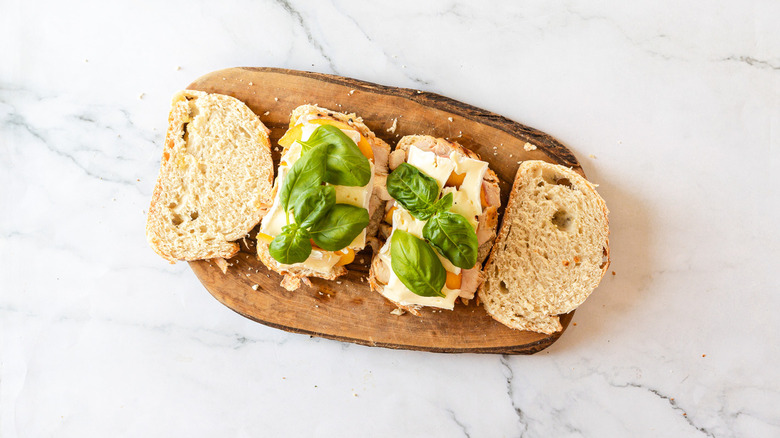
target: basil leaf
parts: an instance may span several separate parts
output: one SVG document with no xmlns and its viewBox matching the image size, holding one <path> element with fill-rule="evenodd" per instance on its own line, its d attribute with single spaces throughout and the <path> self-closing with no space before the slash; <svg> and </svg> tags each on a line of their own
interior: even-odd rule
<svg viewBox="0 0 780 438">
<path fill-rule="evenodd" d="M 325 174 L 325 156 L 327 152 L 327 146 L 320 146 L 311 149 L 306 152 L 302 152 L 302 156 L 295 162 L 285 177 L 281 188 L 280 199 L 281 205 L 284 211 L 289 211 L 289 204 L 291 199 L 295 200 L 304 192 L 313 187 L 321 185 Z"/>
<path fill-rule="evenodd" d="M 370 180 L 372 172 L 369 161 L 362 153 L 353 140 L 337 127 L 330 125 L 322 125 L 316 129 L 306 141 L 302 142 L 304 150 L 306 150 L 327 144 L 328 150 L 326 157 L 326 173 L 323 181 L 336 185 L 349 186 L 365 186 Z"/>
<path fill-rule="evenodd" d="M 427 297 L 445 297 L 441 291 L 446 281 L 446 271 L 438 257 L 429 244 L 407 232 L 397 229 L 392 233 L 391 248 L 391 265 L 393 271 L 404 285 L 415 294 Z"/>
<path fill-rule="evenodd" d="M 316 245 L 326 250 L 331 251 L 341 250 L 352 242 L 362 231 L 369 224 L 369 217 L 367 209 L 346 204 L 335 204 L 330 211 L 310 228 L 311 237 Z"/>
<path fill-rule="evenodd" d="M 407 163 L 402 163 L 387 177 L 386 184 L 389 194 L 404 208 L 409 211 L 411 215 L 420 220 L 426 220 L 435 212 L 434 205 L 438 196 L 439 189 L 437 181 L 433 178 L 425 174 L 413 166 Z"/>
<path fill-rule="evenodd" d="M 456 266 L 465 269 L 470 269 L 476 264 L 478 252 L 478 242 L 476 234 L 473 228 L 466 218 L 459 214 L 444 211 L 440 211 L 432 216 L 423 228 L 423 237 L 443 256 Z"/>
<path fill-rule="evenodd" d="M 329 185 L 327 186 L 320 185 L 311 188 L 304 192 L 300 196 L 295 202 L 293 208 L 295 221 L 302 228 L 308 228 L 323 217 L 336 203 L 335 187 Z"/>
<path fill-rule="evenodd" d="M 281 234 L 277 235 L 269 245 L 269 252 L 274 259 L 281 263 L 286 264 L 302 263 L 308 258 L 312 250 L 309 233 L 297 224 L 292 224 L 283 227 Z"/>
<path fill-rule="evenodd" d="M 450 192 L 437 201 L 434 206 L 435 211 L 448 211 L 452 207 L 454 195 Z"/>
</svg>

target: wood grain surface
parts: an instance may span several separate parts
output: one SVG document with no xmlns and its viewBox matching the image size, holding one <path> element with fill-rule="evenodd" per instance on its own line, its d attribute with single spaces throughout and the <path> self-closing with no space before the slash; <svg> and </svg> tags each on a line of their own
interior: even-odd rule
<svg viewBox="0 0 780 438">
<path fill-rule="evenodd" d="M 563 332 L 547 335 L 510 329 L 495 321 L 474 300 L 467 306 L 458 303 L 453 311 L 423 308 L 420 316 L 390 314 L 394 306 L 369 288 L 367 278 L 371 255 L 370 248 L 358 254 L 347 275 L 335 281 L 312 280 L 312 287 L 303 286 L 292 293 L 280 287 L 281 276 L 269 270 L 257 259 L 252 238 L 242 241 L 241 252 L 228 262 L 233 264 L 225 275 L 210 261 L 190 262 L 191 268 L 209 292 L 218 300 L 241 315 L 266 325 L 292 332 L 372 346 L 437 352 L 462 353 L 532 354 L 550 346 Z M 401 136 L 413 134 L 426 134 L 453 140 L 478 153 L 500 177 L 502 208 L 505 204 L 520 160 L 538 159 L 568 166 L 583 174 L 578 161 L 568 149 L 549 135 L 487 111 L 438 95 L 411 89 L 389 87 L 338 76 L 273 68 L 231 68 L 210 73 L 194 81 L 188 88 L 233 96 L 245 102 L 271 130 L 271 141 L 274 146 L 288 127 L 290 111 L 299 105 L 309 103 L 339 111 L 356 113 L 376 135 L 394 146 Z M 572 316 L 572 312 L 560 318 L 565 332 Z M 274 160 L 278 165 L 279 151 L 274 151 Z M 523 148 L 528 142 L 537 148 Z"/>
</svg>

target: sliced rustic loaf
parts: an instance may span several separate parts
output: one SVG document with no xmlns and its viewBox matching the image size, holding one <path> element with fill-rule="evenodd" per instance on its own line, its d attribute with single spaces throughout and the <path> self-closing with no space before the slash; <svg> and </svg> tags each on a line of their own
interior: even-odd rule
<svg viewBox="0 0 780 438">
<path fill-rule="evenodd" d="M 598 285 L 609 264 L 608 229 L 608 211 L 605 203 L 587 180 L 569 168 L 540 161 L 524 161 L 518 169 L 503 220 L 502 226 L 484 270 L 485 280 L 479 292 L 479 297 L 487 312 L 496 320 L 512 328 L 550 334 L 562 330 L 557 315 L 570 312 L 582 303 Z"/>
<path fill-rule="evenodd" d="M 259 222 L 272 201 L 273 167 L 268 131 L 255 113 L 239 100 L 229 96 L 186 90 L 177 93 L 173 98 L 160 171 L 148 214 L 146 233 L 151 247 L 160 255 L 170 261 L 232 257 L 240 248 L 234 241 L 243 237 Z"/>
</svg>

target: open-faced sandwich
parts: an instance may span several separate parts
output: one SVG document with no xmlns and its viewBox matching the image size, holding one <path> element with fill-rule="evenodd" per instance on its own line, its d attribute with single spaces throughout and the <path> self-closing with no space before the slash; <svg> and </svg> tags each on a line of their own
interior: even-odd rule
<svg viewBox="0 0 780 438">
<path fill-rule="evenodd" d="M 156 252 L 169 261 L 230 258 L 238 252 L 240 246 L 235 241 L 246 236 L 266 212 L 272 201 L 273 166 L 268 131 L 256 114 L 241 101 L 230 96 L 188 90 L 177 93 L 173 99 L 158 180 L 154 189 L 146 226 L 147 240 Z"/>
<path fill-rule="evenodd" d="M 484 270 L 486 279 L 479 292 L 480 299 L 488 313 L 496 320 L 512 328 L 551 334 L 562 329 L 558 315 L 570 312 L 583 303 L 598 285 L 609 265 L 608 212 L 605 202 L 587 180 L 569 168 L 540 161 L 524 161 L 518 169 L 501 229 Z"/>
<path fill-rule="evenodd" d="M 400 308 L 415 313 L 423 306 L 452 309 L 457 298 L 472 299 L 483 280 L 481 269 L 482 262 L 489 252 L 496 234 L 497 212 L 500 205 L 498 178 L 476 154 L 455 143 L 439 138 L 415 135 L 402 137 L 390 158 L 392 172 L 387 179 L 387 190 L 392 198 L 386 207 L 384 234 L 387 239 L 372 261 L 369 280 L 372 289 L 380 293 Z"/>
<path fill-rule="evenodd" d="M 274 186 L 275 194 L 272 207 L 262 221 L 257 238 L 258 256 L 267 267 L 285 276 L 281 286 L 295 291 L 309 276 L 332 280 L 346 273 L 345 267 L 376 233 L 383 213 L 384 182 L 387 175 L 387 165 L 390 148 L 388 144 L 377 138 L 355 114 L 345 114 L 311 105 L 302 105 L 292 112 L 289 129 L 279 142 L 284 148 Z"/>
</svg>

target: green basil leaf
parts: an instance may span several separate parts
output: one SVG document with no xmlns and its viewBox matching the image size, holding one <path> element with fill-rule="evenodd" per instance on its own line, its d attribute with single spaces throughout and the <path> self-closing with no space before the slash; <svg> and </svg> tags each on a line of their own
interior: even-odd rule
<svg viewBox="0 0 780 438">
<path fill-rule="evenodd" d="M 321 146 L 310 149 L 308 152 L 302 152 L 302 156 L 295 162 L 285 177 L 282 186 L 280 196 L 281 205 L 285 212 L 290 210 L 290 200 L 296 200 L 304 192 L 313 187 L 319 186 L 323 182 L 326 169 L 325 166 L 325 156 L 327 153 L 327 146 Z"/>
<path fill-rule="evenodd" d="M 444 211 L 440 211 L 432 216 L 423 228 L 423 235 L 438 252 L 456 266 L 465 269 L 470 269 L 476 264 L 478 252 L 478 241 L 475 231 L 466 218 L 459 214 Z"/>
<path fill-rule="evenodd" d="M 298 197 L 294 203 L 293 209 L 295 221 L 302 228 L 308 228 L 323 217 L 336 203 L 335 187 L 328 185 L 320 185 L 309 189 Z"/>
<path fill-rule="evenodd" d="M 316 129 L 306 141 L 302 142 L 304 150 L 308 150 L 318 146 L 327 145 L 328 149 L 326 157 L 326 173 L 324 177 L 324 181 L 334 185 L 351 186 L 365 186 L 370 180 L 372 172 L 369 161 L 361 152 L 353 140 L 337 127 L 330 125 L 322 125 Z"/>
<path fill-rule="evenodd" d="M 446 281 L 446 271 L 435 252 L 428 243 L 407 232 L 397 229 L 392 233 L 391 248 L 391 265 L 393 271 L 404 285 L 415 294 L 427 297 L 445 297 L 441 291 Z"/>
<path fill-rule="evenodd" d="M 308 258 L 312 250 L 309 233 L 297 224 L 292 224 L 283 227 L 281 234 L 277 235 L 269 245 L 269 252 L 274 259 L 281 263 L 286 264 L 302 263 Z"/>
<path fill-rule="evenodd" d="M 387 177 L 386 184 L 389 194 L 405 209 L 410 212 L 411 215 L 420 220 L 426 220 L 435 212 L 434 205 L 438 196 L 439 189 L 437 181 L 433 178 L 425 174 L 413 166 L 407 163 L 402 163 Z"/>
<path fill-rule="evenodd" d="M 450 192 L 437 201 L 434 206 L 434 211 L 447 211 L 451 208 L 453 204 L 453 200 L 454 196 L 452 192 Z"/>
<path fill-rule="evenodd" d="M 367 209 L 346 204 L 336 204 L 330 211 L 310 228 L 311 237 L 316 245 L 328 251 L 335 251 L 343 249 L 355 239 L 369 223 L 369 217 Z"/>
</svg>

